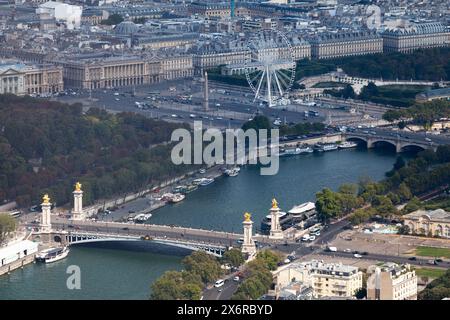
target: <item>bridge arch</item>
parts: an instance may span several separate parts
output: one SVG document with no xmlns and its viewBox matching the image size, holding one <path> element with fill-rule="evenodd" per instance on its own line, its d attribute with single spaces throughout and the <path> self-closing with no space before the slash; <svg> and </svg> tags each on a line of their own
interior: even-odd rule
<svg viewBox="0 0 450 320">
<path fill-rule="evenodd" d="M 347 141 L 352 141 L 358 143 L 358 145 L 362 145 L 367 147 L 367 140 L 365 138 L 359 137 L 353 137 L 351 136 L 346 138 Z"/>
<path fill-rule="evenodd" d="M 154 249 L 158 252 L 165 252 L 168 250 L 182 254 L 187 254 L 193 251 L 203 251 L 217 257 L 222 257 L 222 256 L 228 248 L 225 246 L 211 243 L 191 242 L 181 240 L 169 239 L 151 238 L 148 240 L 143 240 L 142 237 L 134 237 L 114 236 L 91 234 L 66 234 L 66 242 L 70 245 L 77 245 L 96 244 L 103 243 L 103 244 L 115 242 L 117 245 L 121 243 L 133 243 L 138 246 L 145 247 L 151 251 Z"/>
<path fill-rule="evenodd" d="M 417 144 L 412 143 L 410 144 L 402 144 L 400 147 L 400 152 L 412 151 L 417 152 L 425 150 L 425 148 L 424 147 Z"/>
<path fill-rule="evenodd" d="M 386 146 L 393 149 L 394 151 L 398 151 L 397 146 L 394 142 L 388 140 L 382 139 L 375 139 L 377 140 L 372 140 L 368 142 L 368 148 L 386 147 Z"/>
</svg>

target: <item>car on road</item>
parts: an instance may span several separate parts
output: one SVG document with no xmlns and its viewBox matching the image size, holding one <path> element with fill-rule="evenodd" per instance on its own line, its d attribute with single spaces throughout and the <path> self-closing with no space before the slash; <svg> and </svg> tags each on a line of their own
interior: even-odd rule
<svg viewBox="0 0 450 320">
<path fill-rule="evenodd" d="M 411 257 L 407 259 L 411 261 L 415 261 L 418 259 L 415 257 Z"/>
<path fill-rule="evenodd" d="M 233 281 L 237 282 L 241 281 L 240 280 L 239 276 L 235 276 L 233 279 Z"/>
<path fill-rule="evenodd" d="M 429 138 L 425 138 L 425 141 L 429 142 L 433 141 Z"/>
<path fill-rule="evenodd" d="M 215 282 L 214 287 L 219 288 L 223 286 L 224 284 L 224 280 L 222 279 L 220 279 Z"/>
<path fill-rule="evenodd" d="M 206 170 L 205 169 L 201 169 L 200 168 L 199 173 L 202 174 L 206 173 Z"/>
<path fill-rule="evenodd" d="M 357 258 L 362 258 L 362 255 L 358 254 L 354 254 L 354 257 Z"/>
<path fill-rule="evenodd" d="M 124 227 L 123 226 L 122 230 L 126 231 L 130 229 L 128 227 Z"/>
</svg>

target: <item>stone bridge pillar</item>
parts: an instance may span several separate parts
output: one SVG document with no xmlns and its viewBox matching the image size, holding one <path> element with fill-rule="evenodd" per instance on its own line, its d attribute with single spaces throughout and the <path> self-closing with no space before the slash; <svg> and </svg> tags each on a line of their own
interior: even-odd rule
<svg viewBox="0 0 450 320">
<path fill-rule="evenodd" d="M 280 209 L 276 200 L 277 199 L 273 199 L 272 202 L 272 208 L 270 209 L 271 219 L 271 228 L 269 238 L 272 239 L 283 239 L 284 237 L 281 226 L 279 220 L 279 213 Z"/>
<path fill-rule="evenodd" d="M 40 231 L 46 233 L 52 232 L 51 231 L 51 205 L 49 196 L 46 193 L 43 198 L 43 201 L 41 205 L 41 218 Z"/>
<path fill-rule="evenodd" d="M 244 216 L 243 226 L 244 230 L 244 238 L 242 246 L 242 253 L 247 254 L 250 256 L 254 255 L 256 252 L 256 246 L 254 241 L 252 237 L 252 233 L 253 221 L 251 220 L 251 216 L 249 213 L 245 213 Z"/>
<path fill-rule="evenodd" d="M 370 149 L 374 147 L 374 143 L 373 139 L 369 138 L 368 138 L 366 142 L 367 144 L 367 149 Z"/>
<path fill-rule="evenodd" d="M 72 215 L 72 219 L 77 220 L 81 220 L 84 218 L 83 209 L 82 199 L 83 197 L 83 191 L 81 190 L 81 186 L 82 186 L 78 181 L 75 186 L 75 190 L 73 191 L 74 199 L 74 205 L 73 209 L 71 213 Z"/>
</svg>

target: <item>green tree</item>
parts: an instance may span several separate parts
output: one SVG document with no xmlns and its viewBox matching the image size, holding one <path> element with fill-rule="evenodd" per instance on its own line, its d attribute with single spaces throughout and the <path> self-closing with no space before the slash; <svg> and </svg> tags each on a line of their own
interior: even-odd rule
<svg viewBox="0 0 450 320">
<path fill-rule="evenodd" d="M 242 128 L 244 131 L 250 129 L 256 129 L 254 130 L 265 129 L 270 130 L 271 128 L 270 120 L 266 117 L 261 115 L 257 116 L 255 116 L 252 120 L 248 121 L 243 124 Z"/>
<path fill-rule="evenodd" d="M 399 227 L 398 232 L 398 234 L 405 235 L 409 234 L 410 233 L 410 229 L 409 226 L 405 225 L 401 225 L 403 226 Z"/>
<path fill-rule="evenodd" d="M 184 298 L 182 292 L 183 288 L 182 273 L 177 271 L 166 271 L 163 275 L 154 282 L 151 286 L 152 290 L 150 298 L 153 300 L 176 300 Z"/>
<path fill-rule="evenodd" d="M 241 251 L 242 250 L 240 250 L 236 248 L 232 248 L 224 253 L 222 260 L 224 263 L 228 263 L 233 266 L 236 267 L 238 267 L 244 263 L 245 261 L 244 257 Z"/>
<path fill-rule="evenodd" d="M 222 270 L 219 263 L 216 258 L 202 251 L 196 251 L 182 260 L 182 263 L 186 271 L 189 271 L 199 275 L 203 283 L 206 284 L 216 280 L 222 274 Z"/>
<path fill-rule="evenodd" d="M 413 197 L 406 205 L 403 209 L 403 210 L 405 213 L 409 213 L 417 210 L 420 209 L 421 205 L 421 201 L 416 197 Z"/>
<path fill-rule="evenodd" d="M 418 300 L 441 300 L 450 296 L 450 269 L 446 269 L 448 270 L 440 277 L 434 280 L 426 286 L 426 288 L 418 294 Z"/>
<path fill-rule="evenodd" d="M 0 244 L 4 242 L 7 238 L 9 234 L 13 233 L 16 229 L 16 221 L 13 217 L 8 214 L 0 214 Z"/>
<path fill-rule="evenodd" d="M 350 222 L 354 225 L 357 225 L 363 223 L 367 221 L 374 215 L 375 211 L 373 208 L 367 208 L 363 209 L 358 209 L 353 212 L 349 217 Z"/>
<path fill-rule="evenodd" d="M 318 214 L 319 218 L 323 221 L 327 221 L 332 218 L 337 217 L 341 215 L 343 210 L 341 204 L 338 194 L 327 188 L 326 188 L 316 194 L 316 207 Z"/>
<path fill-rule="evenodd" d="M 275 270 L 277 267 L 282 258 L 281 255 L 271 250 L 266 249 L 259 252 L 257 255 L 256 261 L 259 263 L 262 263 L 263 266 L 269 270 Z"/>
</svg>

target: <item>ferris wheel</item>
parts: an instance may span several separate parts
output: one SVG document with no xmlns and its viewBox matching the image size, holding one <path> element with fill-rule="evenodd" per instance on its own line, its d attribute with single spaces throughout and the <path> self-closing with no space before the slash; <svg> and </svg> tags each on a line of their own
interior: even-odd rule
<svg viewBox="0 0 450 320">
<path fill-rule="evenodd" d="M 284 34 L 276 30 L 271 29 L 269 30 L 263 30 L 250 37 L 247 46 L 245 65 L 245 75 L 250 87 L 255 94 L 254 101 L 259 100 L 266 101 L 269 107 L 275 106 L 282 101 L 288 98 L 288 94 L 295 80 L 295 62 L 294 55 L 291 44 Z"/>
</svg>

